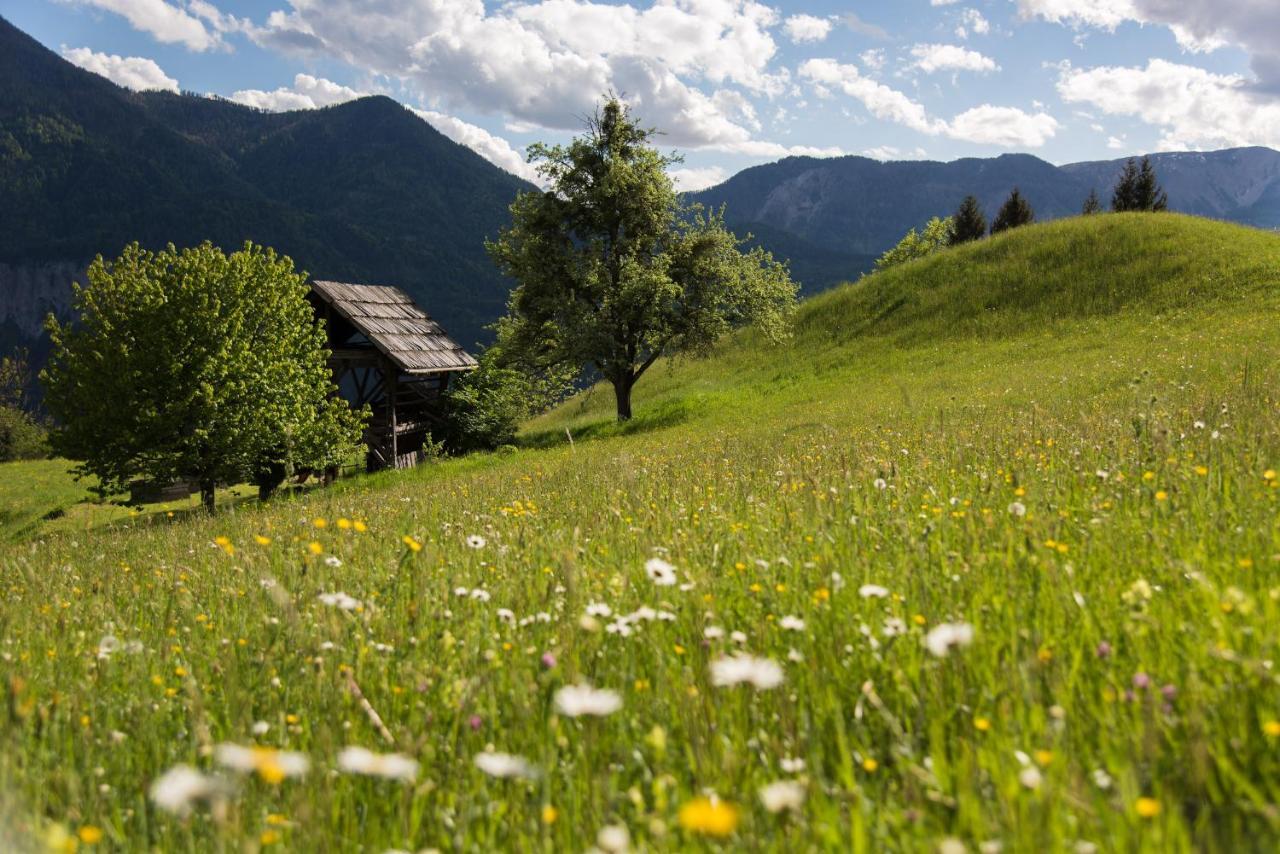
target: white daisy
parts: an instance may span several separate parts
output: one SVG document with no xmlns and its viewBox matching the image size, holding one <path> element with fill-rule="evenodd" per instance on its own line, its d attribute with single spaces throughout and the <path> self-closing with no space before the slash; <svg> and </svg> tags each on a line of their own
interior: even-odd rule
<svg viewBox="0 0 1280 854">
<path fill-rule="evenodd" d="M 569 717 L 578 717 L 583 715 L 606 716 L 619 710 L 622 706 L 622 699 L 616 692 L 605 689 L 596 689 L 585 683 L 578 685 L 566 686 L 559 689 L 554 696 L 555 707 L 559 713 Z"/>
<path fill-rule="evenodd" d="M 215 761 L 226 768 L 246 774 L 256 772 L 266 780 L 277 781 L 284 777 L 301 777 L 309 770 L 310 762 L 306 756 L 300 753 L 255 746 L 245 746 L 229 743 L 216 745 L 214 753 Z"/>
<path fill-rule="evenodd" d="M 889 595 L 889 590 L 882 586 L 874 584 L 865 584 L 859 587 L 858 593 L 863 598 L 883 598 Z"/>
<path fill-rule="evenodd" d="M 409 782 L 415 779 L 418 773 L 419 765 L 417 761 L 400 753 L 378 754 L 361 747 L 350 746 L 343 749 L 336 758 L 339 769 L 347 773 L 359 774 Z"/>
<path fill-rule="evenodd" d="M 361 606 L 360 600 L 354 598 L 343 592 L 337 592 L 320 594 L 318 598 L 325 605 L 347 611 L 353 611 Z"/>
<path fill-rule="evenodd" d="M 230 792 L 230 786 L 222 779 L 204 774 L 185 764 L 181 764 L 171 768 L 153 782 L 150 788 L 150 797 L 159 809 L 179 815 L 186 815 L 194 804 L 200 802 L 209 802 L 225 798 Z"/>
<path fill-rule="evenodd" d="M 973 626 L 967 623 L 945 623 L 937 625 L 926 635 L 925 643 L 929 651 L 937 657 L 946 657 L 953 648 L 958 648 L 971 645 L 974 635 Z"/>
<path fill-rule="evenodd" d="M 473 761 L 477 768 L 488 775 L 497 778 L 509 778 L 532 779 L 537 776 L 537 769 L 520 756 L 498 752 L 484 752 L 476 755 Z"/>
<path fill-rule="evenodd" d="M 630 848 L 630 837 L 627 828 L 622 825 L 610 825 L 602 828 L 597 835 L 597 847 L 607 854 L 626 854 Z"/>
<path fill-rule="evenodd" d="M 805 630 L 805 623 L 803 619 L 792 615 L 788 615 L 780 619 L 778 625 L 785 630 L 799 632 Z"/>
<path fill-rule="evenodd" d="M 487 542 L 483 536 L 474 534 L 468 536 L 466 539 L 467 546 L 476 550 L 484 548 Z"/>
<path fill-rule="evenodd" d="M 612 616 L 612 610 L 609 605 L 602 603 L 590 603 L 586 609 L 586 614 L 595 617 L 602 617 L 606 618 Z"/>
<path fill-rule="evenodd" d="M 657 586 L 673 586 L 676 582 L 675 567 L 662 558 L 654 557 L 646 561 L 645 569 L 648 576 Z"/>
<path fill-rule="evenodd" d="M 759 658 L 744 654 L 738 654 L 730 657 L 722 657 L 711 662 L 712 681 L 714 685 L 723 687 L 744 683 L 748 683 L 758 690 L 766 690 L 775 688 L 783 682 L 784 675 L 781 666 L 771 659 Z"/>
<path fill-rule="evenodd" d="M 806 794 L 803 784 L 793 781 L 777 781 L 764 786 L 760 791 L 760 798 L 767 811 L 777 814 L 787 810 L 799 810 L 803 804 Z"/>
</svg>

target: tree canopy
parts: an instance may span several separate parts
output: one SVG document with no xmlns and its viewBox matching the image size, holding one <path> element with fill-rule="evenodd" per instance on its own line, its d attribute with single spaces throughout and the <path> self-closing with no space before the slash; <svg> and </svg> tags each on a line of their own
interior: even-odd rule
<svg viewBox="0 0 1280 854">
<path fill-rule="evenodd" d="M 744 252 L 742 242 L 724 226 L 723 214 L 682 204 L 666 171 L 676 159 L 659 153 L 651 143 L 655 131 L 640 126 L 621 102 L 611 97 L 587 123 L 587 131 L 566 146 L 533 145 L 529 151 L 548 190 L 521 194 L 511 207 L 513 223 L 487 246 L 497 265 L 519 283 L 510 297 L 507 316 L 498 323 L 498 344 L 509 360 L 533 371 L 552 371 L 567 366 L 581 375 L 593 371 L 614 386 L 619 420 L 631 418 L 631 392 L 638 379 L 661 357 L 680 353 L 705 354 L 718 339 L 737 325 L 754 324 L 773 340 L 785 337 L 797 290 L 785 266 L 760 247 Z"/>
<path fill-rule="evenodd" d="M 359 441 L 362 418 L 334 393 L 323 331 L 308 301 L 306 276 L 294 272 L 292 260 L 251 244 L 229 256 L 207 242 L 197 247 L 149 252 L 132 243 L 113 263 L 98 257 L 88 269 L 88 285 L 73 292 L 77 321 L 61 326 L 53 316 L 46 322 L 55 348 L 44 374 L 48 408 L 60 425 L 52 437 L 55 451 L 81 462 L 77 472 L 97 476 L 101 492 L 119 490 L 137 476 L 160 482 L 189 479 L 199 485 L 205 505 L 212 509 L 216 484 L 246 481 L 268 463 L 318 467 L 340 462 Z"/>
<path fill-rule="evenodd" d="M 963 201 L 952 218 L 952 224 L 951 245 L 956 245 L 981 239 L 986 236 L 988 224 L 980 203 L 974 195 L 968 195 Z"/>
<path fill-rule="evenodd" d="M 1000 209 L 992 223 L 991 232 L 993 234 L 1033 223 L 1035 218 L 1033 209 L 1027 200 L 1021 194 L 1019 189 L 1015 187 Z"/>
<path fill-rule="evenodd" d="M 1159 184 L 1156 174 L 1149 157 L 1143 157 L 1140 167 L 1133 157 L 1128 160 L 1113 191 L 1112 210 L 1118 212 L 1158 212 L 1168 210 L 1168 195 Z"/>
<path fill-rule="evenodd" d="M 926 257 L 953 244 L 953 236 L 954 222 L 952 218 L 943 218 L 933 217 L 919 233 L 913 228 L 892 248 L 883 253 L 876 261 L 876 270 L 884 270 L 920 258 Z"/>
<path fill-rule="evenodd" d="M 1082 215 L 1086 216 L 1096 214 L 1101 212 L 1101 202 L 1096 190 L 1092 188 L 1089 195 L 1086 199 L 1082 207 Z"/>
</svg>

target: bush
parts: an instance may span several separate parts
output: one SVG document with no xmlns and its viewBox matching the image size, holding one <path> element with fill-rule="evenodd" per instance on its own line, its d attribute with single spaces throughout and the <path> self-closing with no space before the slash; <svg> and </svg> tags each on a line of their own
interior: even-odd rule
<svg viewBox="0 0 1280 854">
<path fill-rule="evenodd" d="M 443 444 L 453 453 L 492 450 L 513 444 L 521 422 L 560 400 L 571 387 L 569 377 L 540 377 L 508 364 L 498 348 L 492 348 L 481 355 L 477 369 L 455 380 L 446 397 L 447 426 Z"/>
<path fill-rule="evenodd" d="M 47 431 L 29 415 L 16 407 L 8 406 L 0 406 L 0 462 L 42 458 L 48 455 Z"/>
<path fill-rule="evenodd" d="M 883 254 L 876 262 L 876 270 L 884 270 L 914 260 L 928 256 L 952 244 L 954 232 L 954 219 L 949 217 L 944 219 L 935 217 L 928 222 L 921 233 L 912 228 L 897 245 Z"/>
</svg>

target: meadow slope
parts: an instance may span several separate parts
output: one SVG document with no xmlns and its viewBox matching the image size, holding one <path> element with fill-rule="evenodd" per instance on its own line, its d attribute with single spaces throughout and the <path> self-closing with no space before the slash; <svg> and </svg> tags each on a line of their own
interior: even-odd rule
<svg viewBox="0 0 1280 854">
<path fill-rule="evenodd" d="M 1178 216 L 1107 216 L 1030 227 L 869 278 L 803 304 L 793 342 L 772 348 L 743 333 L 706 360 L 656 368 L 637 388 L 637 419 L 614 426 L 608 394 L 596 389 L 526 426 L 526 449 L 345 482 L 332 489 L 205 518 L 137 520 L 94 532 L 49 533 L 1 552 L 0 662 L 8 695 L 0 767 L 10 847 L 32 836 L 122 850 L 579 850 L 616 841 L 622 826 L 635 849 L 830 850 L 1112 851 L 1273 850 L 1280 842 L 1280 638 L 1280 236 Z M 160 810 L 147 794 L 162 773 L 180 764 L 217 776 L 217 791 L 183 817 Z M 405 780 L 355 774 L 348 746 L 401 754 L 420 766 L 374 765 Z M 594 717 L 557 692 L 586 683 L 611 692 Z"/>
</svg>

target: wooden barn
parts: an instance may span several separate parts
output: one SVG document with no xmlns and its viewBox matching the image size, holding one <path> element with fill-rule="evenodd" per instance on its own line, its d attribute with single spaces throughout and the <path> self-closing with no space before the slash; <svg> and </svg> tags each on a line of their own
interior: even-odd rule
<svg viewBox="0 0 1280 854">
<path fill-rule="evenodd" d="M 318 315 L 326 321 L 330 362 L 340 394 L 356 408 L 368 404 L 373 413 L 363 437 L 368 448 L 367 470 L 411 467 L 422 461 L 425 438 L 440 421 L 441 396 L 454 374 L 474 369 L 478 362 L 448 336 L 444 329 L 399 288 L 317 281 L 312 283 L 311 299 Z"/>
</svg>

